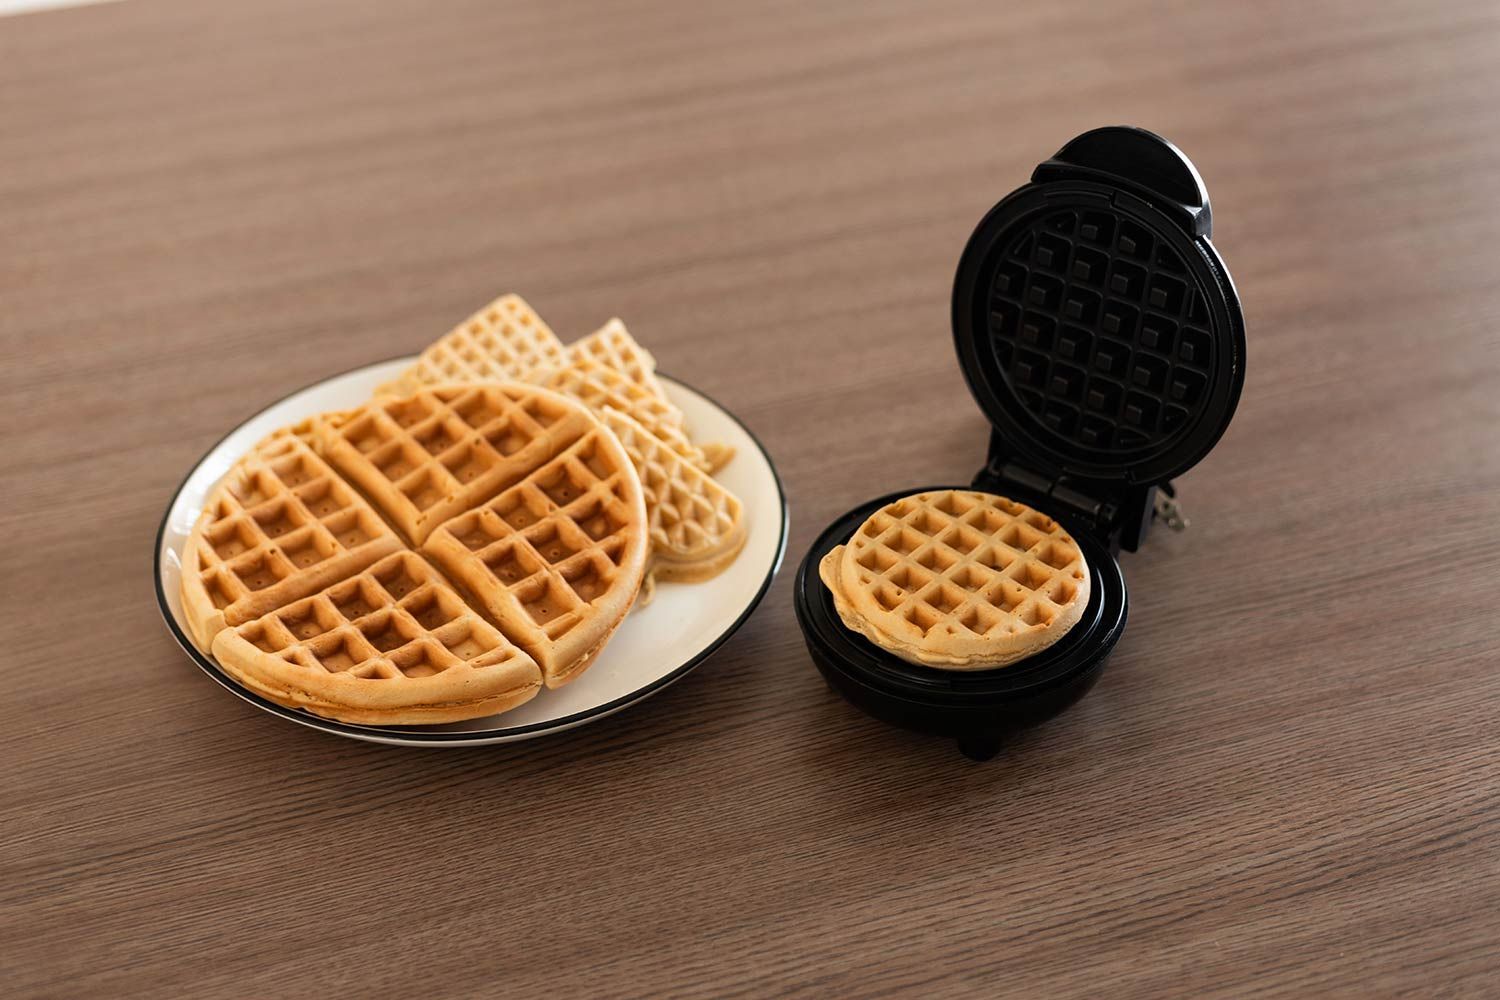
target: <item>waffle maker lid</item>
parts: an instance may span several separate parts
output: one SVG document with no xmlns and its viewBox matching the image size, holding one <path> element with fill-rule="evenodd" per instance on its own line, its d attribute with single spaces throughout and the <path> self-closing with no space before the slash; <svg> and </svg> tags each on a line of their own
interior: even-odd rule
<svg viewBox="0 0 1500 1000">
<path fill-rule="evenodd" d="M 1211 239 L 1211 208 L 1205 186 L 1191 162 L 1170 142 L 1143 129 L 1115 126 L 1084 132 L 1035 169 L 1030 181 L 994 206 L 973 233 L 960 259 L 953 294 L 953 330 L 962 370 L 976 400 L 995 428 L 989 467 L 1012 463 L 1057 482 L 1098 493 L 1158 485 L 1190 469 L 1214 446 L 1232 418 L 1244 379 L 1245 332 L 1239 298 Z"/>
</svg>

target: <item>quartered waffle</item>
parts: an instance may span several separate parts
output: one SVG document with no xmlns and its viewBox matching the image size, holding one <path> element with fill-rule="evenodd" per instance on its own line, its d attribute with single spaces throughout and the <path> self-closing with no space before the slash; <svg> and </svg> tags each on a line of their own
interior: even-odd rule
<svg viewBox="0 0 1500 1000">
<path fill-rule="evenodd" d="M 630 608 L 642 582 L 649 547 L 640 480 L 617 440 L 597 423 L 564 452 L 485 505 L 439 527 L 423 550 L 476 600 L 479 606 L 505 633 L 541 665 L 548 687 L 561 687 L 589 665 Z"/>
<path fill-rule="evenodd" d="M 567 364 L 568 356 L 562 344 L 551 330 L 519 295 L 507 294 L 479 311 L 423 351 L 416 363 L 396 379 L 377 390 L 377 394 L 403 394 L 423 385 L 518 380 L 537 367 Z"/>
<path fill-rule="evenodd" d="M 278 703 L 361 724 L 422 724 L 454 721 L 502 712 L 529 700 L 541 689 L 542 675 L 535 662 L 477 614 L 418 555 L 400 551 L 310 597 L 286 605 L 245 624 L 219 632 L 211 648 L 223 668 L 250 689 Z"/>
<path fill-rule="evenodd" d="M 210 495 L 183 551 L 182 594 L 185 612 L 195 638 L 205 649 L 218 630 L 245 622 L 357 572 L 400 547 L 400 541 L 379 516 L 294 433 L 267 437 L 240 461 Z"/>
<path fill-rule="evenodd" d="M 558 454 L 598 423 L 582 406 L 553 392 L 513 382 L 479 386 L 449 385 L 422 389 L 406 397 L 380 397 L 337 420 L 324 421 L 320 431 L 320 444 L 331 465 L 359 487 L 412 545 L 421 545 L 436 526 L 486 500 Z"/>
<path fill-rule="evenodd" d="M 723 444 L 699 448 L 686 436 L 682 411 L 665 395 L 652 358 L 617 318 L 566 349 L 521 298 L 507 294 L 425 350 L 414 365 L 358 408 L 307 418 L 258 441 L 212 493 L 183 553 L 182 596 L 193 637 L 247 688 L 279 703 L 359 724 L 411 724 L 454 721 L 501 712 L 577 677 L 593 662 L 649 581 L 707 579 L 730 563 L 746 542 L 746 521 L 739 501 L 707 475 L 734 455 Z"/>
<path fill-rule="evenodd" d="M 644 493 L 652 547 L 651 573 L 662 580 L 701 581 L 717 575 L 735 559 L 747 539 L 747 525 L 742 505 L 734 495 L 629 416 L 607 407 L 603 413 L 603 422 L 620 441 L 639 475 Z"/>
<path fill-rule="evenodd" d="M 1005 666 L 1054 644 L 1080 619 L 1089 599 L 1089 569 L 1077 542 L 1053 519 L 1021 503 L 986 493 L 948 490 L 912 495 L 888 505 L 869 517 L 846 544 L 832 549 L 818 567 L 844 624 L 898 656 L 915 663 L 951 669 L 982 669 Z"/>
<path fill-rule="evenodd" d="M 531 381 L 580 401 L 597 415 L 609 408 L 628 414 L 689 463 L 705 471 L 710 467 L 702 450 L 691 442 L 681 428 L 681 415 L 675 406 L 643 388 L 618 371 L 595 360 L 584 358 L 562 367 L 540 369 L 532 373 Z"/>
</svg>

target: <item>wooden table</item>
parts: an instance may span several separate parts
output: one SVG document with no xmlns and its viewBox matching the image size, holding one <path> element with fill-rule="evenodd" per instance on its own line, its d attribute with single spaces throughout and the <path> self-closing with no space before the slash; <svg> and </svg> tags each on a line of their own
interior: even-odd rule
<svg viewBox="0 0 1500 1000">
<path fill-rule="evenodd" d="M 1500 987 L 1500 529 L 1500 102 L 1500 17 L 1492 4 L 1045 5 L 761 4 L 132 1 L 0 20 L 0 388 L 11 430 L 3 482 L 6 696 L 0 703 L 0 981 L 11 995 L 429 994 L 759 997 L 774 995 L 1493 996 Z M 651 701 L 571 735 L 505 748 L 415 752 L 352 743 L 290 726 L 223 693 L 182 657 L 157 616 L 150 570 L 155 525 L 186 467 L 241 418 L 311 380 L 417 347 L 504 289 L 521 290 L 565 337 L 623 315 L 664 366 L 739 413 L 776 457 L 793 507 L 788 563 L 758 613 L 709 664 Z M 950 343 L 947 296 L 958 251 L 981 214 L 1073 133 L 1122 120 L 1163 131 L 1193 156 L 1213 193 L 1217 240 L 1244 297 L 1251 350 L 1242 406 L 1221 446 L 1181 483 L 1193 526 L 1124 559 L 1134 604 L 1129 629 L 1095 693 L 985 766 L 859 715 L 826 688 L 809 662 L 790 607 L 794 567 L 821 526 L 859 501 L 907 485 L 967 479 L 981 462 L 987 426 L 963 386 Z"/>
</svg>

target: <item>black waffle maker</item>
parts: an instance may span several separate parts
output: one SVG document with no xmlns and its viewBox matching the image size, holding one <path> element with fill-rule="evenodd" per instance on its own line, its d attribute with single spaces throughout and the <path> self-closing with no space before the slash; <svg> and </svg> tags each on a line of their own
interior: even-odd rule
<svg viewBox="0 0 1500 1000">
<path fill-rule="evenodd" d="M 968 487 L 1017 498 L 1061 521 L 1081 546 L 1092 573 L 1091 595 L 1081 621 L 1053 646 L 1003 669 L 955 672 L 927 668 L 899 659 L 843 625 L 818 574 L 818 562 L 877 509 L 907 494 L 952 486 L 915 487 L 870 500 L 845 514 L 820 535 L 798 569 L 793 602 L 812 658 L 831 686 L 866 713 L 894 725 L 956 739 L 963 753 L 978 760 L 993 757 L 1008 734 L 1052 717 L 1080 698 L 1096 681 L 1125 626 L 1129 598 L 1117 554 L 1138 549 L 1155 518 L 1184 527 L 1171 481 L 1201 460 L 1223 434 L 1235 410 L 1244 379 L 1245 337 L 1241 303 L 1211 239 L 1209 196 L 1193 164 L 1169 141 L 1137 127 L 1105 127 L 1081 134 L 1036 168 L 1029 182 L 1003 199 L 981 220 L 960 257 L 952 300 L 952 327 L 961 368 L 975 398 L 993 426 L 986 463 Z"/>
</svg>

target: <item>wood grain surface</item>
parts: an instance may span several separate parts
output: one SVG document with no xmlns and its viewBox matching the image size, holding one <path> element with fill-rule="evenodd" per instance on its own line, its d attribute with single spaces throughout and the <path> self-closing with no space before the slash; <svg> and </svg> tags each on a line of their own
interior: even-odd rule
<svg viewBox="0 0 1500 1000">
<path fill-rule="evenodd" d="M 10 995 L 1161 996 L 1493 996 L 1500 991 L 1500 286 L 1500 12 L 1492 3 L 1038 4 L 755 4 L 135 0 L 0 20 L 0 387 L 5 413 L 0 832 L 0 990 Z M 152 535 L 182 474 L 226 429 L 294 388 L 370 360 L 411 351 L 505 289 L 521 290 L 566 338 L 620 314 L 670 371 L 722 401 L 761 436 L 783 473 L 793 515 L 788 562 L 759 612 L 710 663 L 648 703 L 569 735 L 503 748 L 418 752 L 362 745 L 294 727 L 226 695 L 184 659 L 158 618 L 151 581 Z M 1213 195 L 1217 238 L 1244 300 L 1251 346 L 1243 404 L 1219 448 L 1180 484 L 1193 526 L 1125 557 L 1132 621 L 1101 683 L 1082 704 L 984 765 L 861 716 L 827 690 L 806 655 L 789 600 L 794 566 L 823 524 L 863 500 L 907 485 L 966 480 L 981 462 L 987 429 L 954 364 L 946 309 L 956 256 L 980 215 L 1076 131 L 1118 121 L 1160 130 L 1194 157 Z"/>
</svg>

